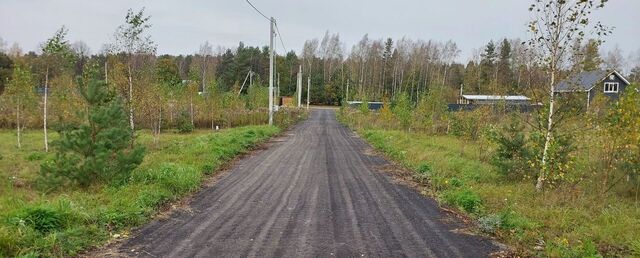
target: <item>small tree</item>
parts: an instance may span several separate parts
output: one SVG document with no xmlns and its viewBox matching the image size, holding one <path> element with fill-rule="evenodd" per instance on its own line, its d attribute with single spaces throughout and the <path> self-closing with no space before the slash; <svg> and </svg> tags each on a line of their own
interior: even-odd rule
<svg viewBox="0 0 640 258">
<path fill-rule="evenodd" d="M 132 134 L 127 122 L 127 116 L 122 105 L 122 101 L 107 90 L 106 83 L 98 79 L 100 75 L 93 68 L 86 84 L 79 80 L 79 89 L 87 107 L 85 112 L 77 112 L 78 117 L 82 122 L 78 124 L 63 124 L 59 130 L 60 138 L 52 143 L 56 151 L 54 159 L 46 161 L 41 165 L 41 174 L 51 182 L 61 184 L 69 182 L 85 188 L 95 183 L 102 182 L 123 182 L 128 178 L 132 170 L 142 162 L 144 155 L 144 147 L 132 143 Z"/>
<path fill-rule="evenodd" d="M 640 186 L 640 94 L 638 91 L 639 87 L 632 85 L 625 90 L 624 94 L 609 112 L 605 120 L 604 126 L 608 141 L 604 146 L 607 151 L 608 157 L 605 159 L 611 159 L 611 166 L 616 174 L 613 179 L 609 177 L 613 176 L 607 171 L 605 174 L 605 180 L 603 180 L 603 185 L 606 192 L 625 179 L 629 182 L 636 183 L 636 199 Z"/>
<path fill-rule="evenodd" d="M 397 97 L 393 106 L 392 111 L 396 117 L 400 122 L 402 129 L 407 130 L 411 124 L 412 112 L 412 107 L 408 94 L 404 92 Z"/>
<path fill-rule="evenodd" d="M 528 42 L 529 46 L 533 48 L 538 55 L 538 60 L 546 70 L 549 76 L 548 99 L 548 111 L 541 130 L 544 136 L 544 145 L 541 157 L 541 168 L 536 185 L 536 190 L 542 190 L 548 173 L 549 151 L 554 140 L 554 134 L 557 128 L 556 121 L 555 85 L 559 80 L 558 76 L 572 50 L 576 51 L 575 46 L 579 47 L 589 28 L 591 13 L 595 10 L 603 7 L 607 0 L 534 0 L 529 9 L 535 15 L 528 27 L 532 37 Z M 598 36 L 603 36 L 609 33 L 608 29 L 598 22 L 593 29 Z"/>
<path fill-rule="evenodd" d="M 17 144 L 18 148 L 21 148 L 21 131 L 25 128 L 24 115 L 27 112 L 35 105 L 37 97 L 34 91 L 33 79 L 30 71 L 19 66 L 16 66 L 13 70 L 12 78 L 8 84 L 4 95 L 11 104 L 15 107 L 16 117 Z"/>
<path fill-rule="evenodd" d="M 51 70 L 59 66 L 61 61 L 70 59 L 72 55 L 71 47 L 65 36 L 69 31 L 63 26 L 49 39 L 42 46 L 43 57 L 46 63 L 44 91 L 43 98 L 43 127 L 45 151 L 49 150 L 47 127 L 48 117 L 48 100 L 50 76 Z"/>
<path fill-rule="evenodd" d="M 501 174 L 514 179 L 520 177 L 527 175 L 531 168 L 529 162 L 532 154 L 529 146 L 528 145 L 528 139 L 524 132 L 525 127 L 521 122 L 519 117 L 513 114 L 510 119 L 509 123 L 500 128 L 494 128 L 489 131 L 489 140 L 497 145 L 495 154 L 492 160 L 492 164 L 496 166 Z"/>
<path fill-rule="evenodd" d="M 118 27 L 114 36 L 114 44 L 111 45 L 110 50 L 112 52 L 125 54 L 127 58 L 126 67 L 127 65 L 128 89 L 129 122 L 132 133 L 135 127 L 134 122 L 134 78 L 137 73 L 136 69 L 136 63 L 139 57 L 150 54 L 155 54 L 157 46 L 146 33 L 151 26 L 149 21 L 150 17 L 144 15 L 144 8 L 135 14 L 130 8 L 125 18 L 125 24 Z"/>
<path fill-rule="evenodd" d="M 443 90 L 439 89 L 429 89 L 420 99 L 416 107 L 414 114 L 414 122 L 415 126 L 433 134 L 438 132 L 438 126 L 444 119 L 447 111 L 447 107 Z"/>
</svg>

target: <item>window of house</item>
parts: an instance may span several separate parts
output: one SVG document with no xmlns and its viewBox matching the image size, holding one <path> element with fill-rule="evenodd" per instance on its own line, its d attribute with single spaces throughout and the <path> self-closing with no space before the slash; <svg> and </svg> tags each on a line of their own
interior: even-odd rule
<svg viewBox="0 0 640 258">
<path fill-rule="evenodd" d="M 619 89 L 619 83 L 613 82 L 608 82 L 604 83 L 604 92 L 607 93 L 617 93 Z"/>
</svg>

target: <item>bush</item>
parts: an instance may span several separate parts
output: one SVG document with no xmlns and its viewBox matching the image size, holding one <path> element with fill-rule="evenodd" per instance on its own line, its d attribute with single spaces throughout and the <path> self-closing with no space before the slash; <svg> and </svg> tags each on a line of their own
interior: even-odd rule
<svg viewBox="0 0 640 258">
<path fill-rule="evenodd" d="M 525 136 L 524 131 L 524 127 L 517 116 L 512 115 L 508 124 L 499 129 L 493 129 L 488 132 L 489 140 L 497 145 L 496 151 L 491 161 L 492 164 L 497 167 L 499 172 L 504 176 L 512 178 L 521 178 L 525 175 L 531 173 L 532 168 L 528 162 L 529 162 L 532 157 L 530 148 L 528 144 L 528 140 Z"/>
<path fill-rule="evenodd" d="M 68 182 L 77 184 L 85 188 L 97 182 L 124 182 L 133 170 L 142 162 L 144 155 L 144 148 L 133 143 L 133 134 L 128 123 L 128 119 L 120 99 L 114 98 L 112 93 L 108 92 L 106 83 L 94 78 L 89 81 L 87 88 L 80 80 L 80 92 L 87 104 L 87 112 L 78 112 L 78 120 L 83 121 L 79 124 L 64 124 L 59 128 L 60 138 L 52 143 L 55 154 L 54 160 L 47 160 L 41 164 L 42 182 L 49 186 L 57 187 Z"/>
<path fill-rule="evenodd" d="M 479 212 L 482 204 L 480 197 L 475 193 L 468 189 L 464 189 L 462 190 L 450 190 L 445 192 L 443 197 L 446 203 L 459 207 L 465 211 L 473 214 Z"/>
<path fill-rule="evenodd" d="M 489 214 L 491 215 L 484 216 L 479 219 L 478 220 L 478 226 L 482 232 L 492 234 L 499 228 L 500 228 L 502 223 L 502 219 L 501 216 L 494 214 Z"/>
<path fill-rule="evenodd" d="M 427 163 L 426 162 L 422 162 L 418 167 L 416 172 L 417 172 L 415 176 L 414 174 L 414 178 L 420 182 L 420 183 L 424 183 L 431 175 L 432 170 L 431 166 Z"/>
<path fill-rule="evenodd" d="M 411 124 L 412 112 L 412 105 L 408 95 L 404 92 L 398 96 L 395 100 L 393 104 L 392 112 L 400 122 L 402 129 L 408 129 Z"/>
<path fill-rule="evenodd" d="M 181 112 L 177 120 L 177 124 L 178 130 L 181 133 L 189 133 L 193 132 L 194 128 L 194 126 L 191 122 L 189 113 L 185 111 L 184 111 L 182 112 Z"/>
<path fill-rule="evenodd" d="M 30 161 L 34 161 L 41 160 L 45 158 L 46 154 L 42 152 L 34 152 L 30 154 L 26 157 L 26 160 Z"/>
<path fill-rule="evenodd" d="M 31 208 L 27 209 L 21 217 L 25 224 L 31 227 L 35 230 L 41 233 L 47 233 L 53 231 L 57 231 L 62 229 L 62 216 L 54 210 L 46 208 L 39 207 L 37 208 Z"/>
</svg>

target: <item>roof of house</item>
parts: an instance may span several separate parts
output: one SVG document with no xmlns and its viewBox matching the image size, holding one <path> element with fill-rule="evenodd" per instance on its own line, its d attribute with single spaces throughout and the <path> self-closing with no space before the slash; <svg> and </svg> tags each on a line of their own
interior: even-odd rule
<svg viewBox="0 0 640 258">
<path fill-rule="evenodd" d="M 469 100 L 496 100 L 517 101 L 526 101 L 531 99 L 527 97 L 520 95 L 510 96 L 490 95 L 462 95 L 463 98 Z"/>
<path fill-rule="evenodd" d="M 362 104 L 362 101 L 347 101 L 348 104 Z M 383 104 L 383 102 L 369 101 L 366 103 L 371 104 Z"/>
<path fill-rule="evenodd" d="M 595 70 L 593 71 L 588 71 L 579 73 L 564 80 L 555 86 L 555 92 L 565 92 L 584 91 L 588 91 L 592 89 L 595 85 L 605 79 L 608 75 L 615 74 L 622 80 L 629 85 L 629 82 L 615 70 L 608 71 L 602 70 Z"/>
</svg>

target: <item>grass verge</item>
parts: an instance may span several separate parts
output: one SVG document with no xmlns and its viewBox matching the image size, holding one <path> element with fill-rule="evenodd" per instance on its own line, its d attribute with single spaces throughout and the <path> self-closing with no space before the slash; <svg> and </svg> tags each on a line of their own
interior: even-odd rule
<svg viewBox="0 0 640 258">
<path fill-rule="evenodd" d="M 369 130 L 360 130 L 359 134 L 373 146 L 397 162 L 415 171 L 414 179 L 419 182 L 429 182 L 425 189 L 433 194 L 440 202 L 456 207 L 475 221 L 479 231 L 493 235 L 513 246 L 519 254 L 526 256 L 563 257 L 590 257 L 611 256 L 636 257 L 640 255 L 640 206 L 630 200 L 611 195 L 604 196 L 577 188 L 567 187 L 536 193 L 531 182 L 515 182 L 507 180 L 500 176 L 495 168 L 486 161 L 487 151 L 470 142 L 450 136 L 432 136 L 401 131 Z"/>
<path fill-rule="evenodd" d="M 199 131 L 187 135 L 168 133 L 162 135 L 159 143 L 154 143 L 150 132 L 141 132 L 138 140 L 147 147 L 147 154 L 143 162 L 133 173 L 128 184 L 120 186 L 97 186 L 88 190 L 68 189 L 55 193 L 43 194 L 31 186 L 37 177 L 40 162 L 49 155 L 38 150 L 41 145 L 41 137 L 39 132 L 27 132 L 24 137 L 23 148 L 17 151 L 14 145 L 15 137 L 11 131 L 0 131 L 0 175 L 2 179 L 0 186 L 0 257 L 72 256 L 90 247 L 100 245 L 108 240 L 125 234 L 128 229 L 146 222 L 164 205 L 198 189 L 206 176 L 213 173 L 236 156 L 265 141 L 280 131 L 278 127 L 264 126 L 249 126 L 223 130 L 219 132 Z"/>
</svg>

